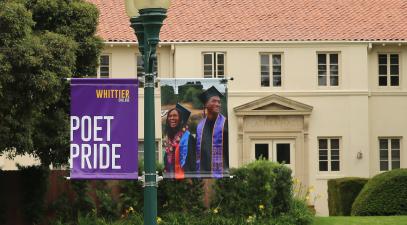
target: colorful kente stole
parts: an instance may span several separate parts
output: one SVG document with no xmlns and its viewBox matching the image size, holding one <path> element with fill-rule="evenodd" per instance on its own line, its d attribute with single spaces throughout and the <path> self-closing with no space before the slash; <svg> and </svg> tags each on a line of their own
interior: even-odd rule
<svg viewBox="0 0 407 225">
<path fill-rule="evenodd" d="M 184 177 L 184 170 L 183 168 L 185 164 L 188 151 L 188 143 L 190 132 L 188 131 L 186 131 L 182 136 L 178 145 L 175 150 L 175 178 L 178 179 L 183 179 Z"/>
<path fill-rule="evenodd" d="M 223 115 L 219 114 L 218 115 L 213 128 L 212 137 L 211 156 L 212 154 L 211 170 L 213 177 L 218 178 L 222 178 L 223 168 L 223 132 L 224 126 L 226 119 Z M 197 145 L 196 149 L 197 155 L 197 171 L 200 171 L 201 156 L 202 136 L 204 127 L 206 122 L 206 117 L 197 125 Z"/>
</svg>

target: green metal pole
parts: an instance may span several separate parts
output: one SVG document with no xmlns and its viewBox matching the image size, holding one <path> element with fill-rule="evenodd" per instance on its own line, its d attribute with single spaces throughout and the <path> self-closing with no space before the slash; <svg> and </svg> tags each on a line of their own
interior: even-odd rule
<svg viewBox="0 0 407 225">
<path fill-rule="evenodd" d="M 144 225 L 156 225 L 157 221 L 157 186 L 156 161 L 155 154 L 156 150 L 155 139 L 155 103 L 154 98 L 155 76 L 153 73 L 153 67 L 154 63 L 157 59 L 156 52 L 156 48 L 159 41 L 159 34 L 163 21 L 166 17 L 166 9 L 142 9 L 140 12 L 140 17 L 131 20 L 132 26 L 135 30 L 139 43 L 140 52 L 143 53 L 145 74 L 144 79 L 144 132 L 145 140 L 144 145 L 145 149 L 144 154 L 144 169 L 145 173 L 144 192 Z M 142 27 L 144 32 L 141 31 Z"/>
</svg>

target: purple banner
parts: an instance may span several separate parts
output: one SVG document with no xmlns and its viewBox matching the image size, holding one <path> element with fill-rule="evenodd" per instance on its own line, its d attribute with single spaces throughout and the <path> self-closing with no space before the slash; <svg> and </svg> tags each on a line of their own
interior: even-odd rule
<svg viewBox="0 0 407 225">
<path fill-rule="evenodd" d="M 71 115 L 70 119 L 71 129 L 71 143 L 70 147 L 71 161 L 70 163 L 71 171 L 70 175 L 71 179 L 138 179 L 138 81 L 135 79 L 71 79 Z"/>
</svg>

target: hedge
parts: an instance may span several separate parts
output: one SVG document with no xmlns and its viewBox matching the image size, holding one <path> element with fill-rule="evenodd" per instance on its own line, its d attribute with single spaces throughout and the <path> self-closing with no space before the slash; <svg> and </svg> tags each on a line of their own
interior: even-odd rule
<svg viewBox="0 0 407 225">
<path fill-rule="evenodd" d="M 328 181 L 328 196 L 329 216 L 349 216 L 351 213 L 352 204 L 366 183 L 367 183 L 368 179 L 363 178 L 351 177 L 345 177 L 347 178 L 332 179 Z"/>
<path fill-rule="evenodd" d="M 407 169 L 397 169 L 377 175 L 370 180 L 364 187 L 359 195 L 354 202 L 352 208 L 352 215 L 357 216 L 377 216 L 400 215 L 407 215 Z"/>
<path fill-rule="evenodd" d="M 269 217 L 275 217 L 280 215 L 289 211 L 292 197 L 292 185 L 291 170 L 287 167 L 283 165 L 264 160 L 258 160 L 244 167 L 232 170 L 233 179 L 221 179 L 216 181 L 214 185 L 215 193 L 214 199 L 212 202 L 212 208 L 219 208 L 219 212 L 223 215 L 228 216 L 233 216 L 237 215 L 246 216 L 256 214 L 263 214 Z"/>
</svg>

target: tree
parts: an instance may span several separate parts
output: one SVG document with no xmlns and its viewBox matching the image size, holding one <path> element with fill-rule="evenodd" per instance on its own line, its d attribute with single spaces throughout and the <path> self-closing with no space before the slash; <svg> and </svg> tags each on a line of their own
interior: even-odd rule
<svg viewBox="0 0 407 225">
<path fill-rule="evenodd" d="M 80 0 L 18 0 L 14 1 L 0 0 L 0 142 L 0 154 L 13 152 L 13 156 L 29 153 L 39 158 L 44 166 L 66 164 L 69 154 L 69 85 L 64 78 L 89 76 L 95 76 L 98 60 L 102 47 L 102 40 L 95 36 L 98 17 L 98 9 L 93 5 Z"/>
</svg>

